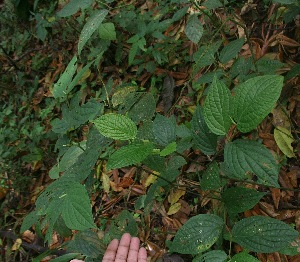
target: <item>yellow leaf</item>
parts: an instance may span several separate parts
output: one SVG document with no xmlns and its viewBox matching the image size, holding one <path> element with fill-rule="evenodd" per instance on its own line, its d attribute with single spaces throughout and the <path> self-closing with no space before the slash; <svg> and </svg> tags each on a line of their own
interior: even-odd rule
<svg viewBox="0 0 300 262">
<path fill-rule="evenodd" d="M 149 175 L 145 182 L 145 187 L 147 187 L 151 184 L 152 184 L 157 180 L 157 176 L 152 174 L 150 175 Z M 158 176 L 159 174 L 159 173 L 154 171 L 153 173 L 157 174 Z"/>
<path fill-rule="evenodd" d="M 22 239 L 18 238 L 18 240 L 17 238 L 11 249 L 13 251 L 15 251 L 19 249 L 22 243 Z"/>
<path fill-rule="evenodd" d="M 275 128 L 274 132 L 274 136 L 276 143 L 279 148 L 286 156 L 290 158 L 295 157 L 295 154 L 294 154 L 292 145 L 291 145 L 294 141 L 294 139 L 290 131 L 283 127 L 279 126 Z"/>
<path fill-rule="evenodd" d="M 186 191 L 185 193 L 185 190 L 179 189 L 173 189 L 168 196 L 168 202 L 172 205 L 176 203 L 184 194 L 185 196 Z"/>
<path fill-rule="evenodd" d="M 167 214 L 170 215 L 176 214 L 180 209 L 181 207 L 181 203 L 178 202 L 170 206 L 169 210 Z"/>
<path fill-rule="evenodd" d="M 110 189 L 110 180 L 108 175 L 104 172 L 102 174 L 102 179 L 104 192 L 109 193 Z"/>
</svg>

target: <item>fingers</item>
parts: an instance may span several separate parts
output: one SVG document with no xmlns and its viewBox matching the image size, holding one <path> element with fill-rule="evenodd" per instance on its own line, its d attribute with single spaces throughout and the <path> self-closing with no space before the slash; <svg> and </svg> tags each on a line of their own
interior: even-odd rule
<svg viewBox="0 0 300 262">
<path fill-rule="evenodd" d="M 119 243 L 120 242 L 116 239 L 115 239 L 113 240 L 112 240 L 108 246 L 103 258 L 102 262 L 114 262 L 115 260 L 116 255 Z"/>
<path fill-rule="evenodd" d="M 120 241 L 116 256 L 115 262 L 125 262 L 127 258 L 130 245 L 131 241 L 131 237 L 130 234 L 126 233 L 122 236 L 122 237 Z"/>
<path fill-rule="evenodd" d="M 130 247 L 127 260 L 129 262 L 137 262 L 138 260 L 139 247 L 140 241 L 137 237 L 133 237 L 131 240 L 130 245 Z"/>
<path fill-rule="evenodd" d="M 136 237 L 131 238 L 130 234 L 126 233 L 122 236 L 120 242 L 116 239 L 112 240 L 107 249 L 104 255 L 102 262 L 146 262 L 147 260 L 147 253 L 145 248 L 139 248 L 140 242 L 140 240 Z"/>
<path fill-rule="evenodd" d="M 146 249 L 142 247 L 142 248 L 139 249 L 138 258 L 138 262 L 147 262 L 147 253 Z"/>
</svg>

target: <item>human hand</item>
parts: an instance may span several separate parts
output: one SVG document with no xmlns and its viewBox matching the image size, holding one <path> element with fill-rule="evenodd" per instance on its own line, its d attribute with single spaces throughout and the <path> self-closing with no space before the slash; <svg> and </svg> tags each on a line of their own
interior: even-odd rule
<svg viewBox="0 0 300 262">
<path fill-rule="evenodd" d="M 112 240 L 108 246 L 103 258 L 102 262 L 146 262 L 147 260 L 147 254 L 146 249 L 142 247 L 142 248 L 139 247 L 140 243 L 140 240 L 136 237 L 131 237 L 129 233 L 125 233 L 119 242 L 117 239 Z M 84 261 L 74 259 L 69 262 L 82 262 Z"/>
</svg>

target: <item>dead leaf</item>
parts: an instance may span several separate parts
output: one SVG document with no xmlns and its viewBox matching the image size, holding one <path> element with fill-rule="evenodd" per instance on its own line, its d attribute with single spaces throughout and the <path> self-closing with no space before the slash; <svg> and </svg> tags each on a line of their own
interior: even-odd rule
<svg viewBox="0 0 300 262">
<path fill-rule="evenodd" d="M 21 238 L 17 238 L 14 243 L 11 249 L 13 251 L 19 250 L 19 248 L 20 248 L 22 243 L 22 239 Z"/>
<path fill-rule="evenodd" d="M 184 194 L 185 196 L 186 191 L 182 189 L 176 188 L 174 190 L 173 188 L 168 196 L 168 202 L 172 205 L 176 203 Z"/>
<path fill-rule="evenodd" d="M 175 214 L 179 211 L 181 207 L 181 203 L 178 202 L 173 204 L 170 206 L 168 213 L 167 211 L 168 216 L 169 215 L 171 215 Z"/>
</svg>

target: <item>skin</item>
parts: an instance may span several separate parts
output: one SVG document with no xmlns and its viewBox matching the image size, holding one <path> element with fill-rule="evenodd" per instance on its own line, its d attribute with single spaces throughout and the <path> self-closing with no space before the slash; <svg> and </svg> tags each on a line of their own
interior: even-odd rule
<svg viewBox="0 0 300 262">
<path fill-rule="evenodd" d="M 140 242 L 139 238 L 135 237 L 131 237 L 129 233 L 125 233 L 119 242 L 117 239 L 112 240 L 108 246 L 103 258 L 102 262 L 146 262 L 147 260 L 147 253 L 145 248 L 140 248 Z M 84 261 L 75 259 L 70 261 L 71 262 L 82 262 Z"/>
</svg>

